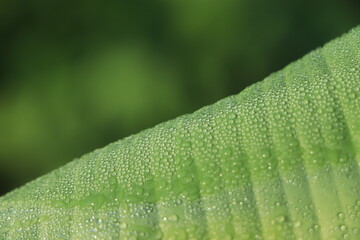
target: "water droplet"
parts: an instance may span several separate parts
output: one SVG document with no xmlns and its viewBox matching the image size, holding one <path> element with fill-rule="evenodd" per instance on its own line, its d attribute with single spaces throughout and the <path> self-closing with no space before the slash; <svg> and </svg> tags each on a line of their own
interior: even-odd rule
<svg viewBox="0 0 360 240">
<path fill-rule="evenodd" d="M 229 118 L 227 119 L 233 120 L 238 116 L 236 114 L 231 112 L 232 113 L 228 113 L 227 117 Z"/>
<path fill-rule="evenodd" d="M 230 148 L 224 148 L 221 152 L 221 154 L 225 157 L 231 157 L 232 155 L 232 149 Z"/>
<path fill-rule="evenodd" d="M 262 158 L 269 158 L 270 156 L 271 155 L 269 150 L 267 149 L 262 149 L 260 155 Z"/>
<path fill-rule="evenodd" d="M 168 219 L 169 221 L 176 222 L 178 220 L 178 216 L 174 214 L 173 214 L 169 216 Z"/>
<path fill-rule="evenodd" d="M 285 221 L 285 216 L 278 216 L 277 218 L 276 216 L 276 221 L 280 223 Z"/>
<path fill-rule="evenodd" d="M 297 228 L 301 226 L 301 222 L 299 221 L 295 221 L 294 223 L 294 227 Z"/>
<path fill-rule="evenodd" d="M 320 157 L 313 159 L 313 163 L 319 166 L 323 166 L 325 163 L 325 159 L 321 157 Z"/>
<path fill-rule="evenodd" d="M 313 230 L 319 230 L 320 226 L 317 224 L 315 224 L 313 228 L 315 229 Z"/>
<path fill-rule="evenodd" d="M 123 230 L 126 229 L 127 225 L 127 224 L 123 222 L 124 223 L 121 223 L 119 227 L 121 227 L 119 228 Z"/>
<path fill-rule="evenodd" d="M 341 225 L 340 228 L 341 231 L 346 231 L 347 230 L 347 226 L 343 225 Z"/>
</svg>

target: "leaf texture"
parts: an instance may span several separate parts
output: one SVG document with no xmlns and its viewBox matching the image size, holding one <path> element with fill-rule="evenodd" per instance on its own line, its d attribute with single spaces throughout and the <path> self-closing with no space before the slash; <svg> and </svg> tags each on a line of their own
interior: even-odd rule
<svg viewBox="0 0 360 240">
<path fill-rule="evenodd" d="M 0 239 L 230 239 L 287 239 L 360 239 L 360 27 L 356 27 L 348 33 L 318 49 L 238 94 L 224 99 L 216 103 L 116 142 L 86 155 L 3 196 L 0 200 Z"/>
</svg>

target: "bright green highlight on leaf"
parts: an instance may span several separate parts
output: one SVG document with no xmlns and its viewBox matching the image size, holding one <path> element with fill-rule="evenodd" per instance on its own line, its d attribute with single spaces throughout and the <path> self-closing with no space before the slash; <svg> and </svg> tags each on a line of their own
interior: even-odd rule
<svg viewBox="0 0 360 240">
<path fill-rule="evenodd" d="M 86 155 L 0 198 L 0 239 L 244 239 L 305 239 L 360 239 L 360 26 L 341 37 L 312 52 L 261 82 L 246 89 L 237 95 L 231 96 L 191 114 L 183 116 L 109 145 Z"/>
</svg>

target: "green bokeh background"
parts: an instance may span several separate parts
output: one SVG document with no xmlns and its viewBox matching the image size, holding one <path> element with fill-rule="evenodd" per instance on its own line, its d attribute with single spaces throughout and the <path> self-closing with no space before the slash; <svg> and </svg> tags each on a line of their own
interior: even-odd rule
<svg viewBox="0 0 360 240">
<path fill-rule="evenodd" d="M 0 6 L 0 195 L 74 159 L 89 151 L 141 130 L 212 103 L 228 95 L 237 93 L 247 86 L 263 78 L 360 23 L 360 2 L 356 0 L 292 0 L 261 1 L 253 0 L 131 0 L 127 1 L 95 0 L 66 0 L 58 1 L 36 0 L 1 0 Z"/>
</svg>

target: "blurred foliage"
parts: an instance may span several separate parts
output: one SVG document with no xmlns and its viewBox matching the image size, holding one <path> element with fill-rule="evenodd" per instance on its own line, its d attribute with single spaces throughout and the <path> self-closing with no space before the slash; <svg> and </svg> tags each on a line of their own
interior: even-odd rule
<svg viewBox="0 0 360 240">
<path fill-rule="evenodd" d="M 164 121 L 211 103 L 228 95 L 236 93 L 252 83 L 258 81 L 318 46 L 348 30 L 360 22 L 360 5 L 359 1 L 333 0 L 256 1 L 250 0 L 193 0 L 189 1 L 171 0 L 92 1 L 78 0 L 49 1 L 43 0 L 2 0 L 0 4 L 0 166 L 0 195 L 91 150 Z"/>
</svg>

